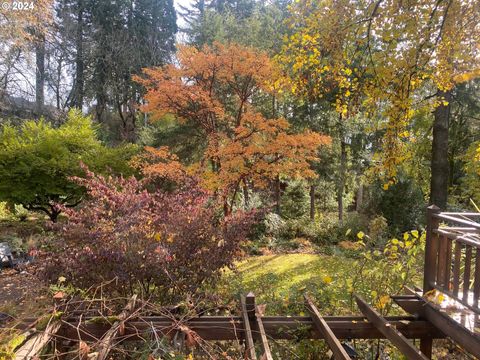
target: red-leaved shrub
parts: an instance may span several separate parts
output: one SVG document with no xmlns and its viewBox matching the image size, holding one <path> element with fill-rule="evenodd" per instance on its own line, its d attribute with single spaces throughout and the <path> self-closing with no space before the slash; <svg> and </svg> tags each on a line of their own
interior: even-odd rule
<svg viewBox="0 0 480 360">
<path fill-rule="evenodd" d="M 52 281 L 62 275 L 75 286 L 85 288 L 115 279 L 106 289 L 125 295 L 140 289 L 149 295 L 154 293 L 164 299 L 195 292 L 203 283 L 215 281 L 222 268 L 231 266 L 239 251 L 239 246 L 246 236 L 255 214 L 238 212 L 224 218 L 209 194 L 197 186 L 193 180 L 174 193 L 147 190 L 145 183 L 134 178 L 103 177 L 86 170 L 86 177 L 73 180 L 86 188 L 88 197 L 78 209 L 64 209 L 69 221 L 63 224 L 58 252 L 44 273 Z"/>
</svg>

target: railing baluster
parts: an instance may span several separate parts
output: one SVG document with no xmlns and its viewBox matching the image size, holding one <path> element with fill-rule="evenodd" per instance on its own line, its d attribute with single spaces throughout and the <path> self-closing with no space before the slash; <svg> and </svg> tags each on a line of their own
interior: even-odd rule
<svg viewBox="0 0 480 360">
<path fill-rule="evenodd" d="M 479 302 L 480 292 L 480 248 L 477 248 L 476 251 L 475 265 L 474 286 L 474 294 L 473 298 L 474 302 L 473 306 L 478 308 L 479 307 L 478 300 Z"/>
<path fill-rule="evenodd" d="M 446 269 L 448 265 L 447 262 L 447 240 L 446 236 L 442 235 L 438 235 L 438 241 L 439 245 L 438 250 L 438 254 L 436 283 L 441 289 L 446 288 L 445 278 L 446 276 Z"/>
<path fill-rule="evenodd" d="M 465 258 L 464 278 L 463 287 L 463 295 L 462 300 L 468 303 L 468 295 L 470 286 L 471 266 L 472 251 L 472 247 L 468 245 L 466 245 Z"/>
<path fill-rule="evenodd" d="M 445 235 L 446 241 L 446 255 L 445 253 L 446 260 L 445 273 L 444 282 L 444 286 L 446 290 L 450 290 L 451 289 L 450 282 L 451 271 L 452 261 L 452 240 L 448 238 Z"/>
<path fill-rule="evenodd" d="M 462 248 L 462 244 L 459 242 L 455 242 L 455 253 L 454 258 L 453 279 L 453 293 L 455 297 L 458 297 L 460 281 L 460 274 L 461 258 L 462 254 L 461 252 Z"/>
</svg>

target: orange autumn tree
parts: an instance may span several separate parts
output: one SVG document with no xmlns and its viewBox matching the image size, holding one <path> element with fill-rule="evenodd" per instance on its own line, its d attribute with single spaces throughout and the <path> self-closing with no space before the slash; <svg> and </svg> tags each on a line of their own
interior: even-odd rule
<svg viewBox="0 0 480 360">
<path fill-rule="evenodd" d="M 275 72 L 267 54 L 235 44 L 227 45 L 216 43 L 200 50 L 189 46 L 180 46 L 177 56 L 178 64 L 144 70 L 144 76 L 135 79 L 147 89 L 146 97 L 147 103 L 142 109 L 152 114 L 153 119 L 160 119 L 167 114 L 172 114 L 181 122 L 193 123 L 203 134 L 207 141 L 207 146 L 200 162 L 191 167 L 191 171 L 201 176 L 204 186 L 223 198 L 224 209 L 226 214 L 231 212 L 240 189 L 256 189 L 267 188 L 275 180 L 281 178 L 312 178 L 317 175 L 310 167 L 310 162 L 317 160 L 318 147 L 331 142 L 328 137 L 309 131 L 294 133 L 285 119 L 276 117 L 274 109 L 268 115 L 264 104 L 279 93 L 274 87 Z"/>
<path fill-rule="evenodd" d="M 131 165 L 135 168 L 139 169 L 143 176 L 153 181 L 156 185 L 160 186 L 179 183 L 184 183 L 188 176 L 185 166 L 181 163 L 176 155 L 170 152 L 167 146 L 162 146 L 157 148 L 146 146 L 144 152 L 134 157 L 131 162 Z"/>
</svg>

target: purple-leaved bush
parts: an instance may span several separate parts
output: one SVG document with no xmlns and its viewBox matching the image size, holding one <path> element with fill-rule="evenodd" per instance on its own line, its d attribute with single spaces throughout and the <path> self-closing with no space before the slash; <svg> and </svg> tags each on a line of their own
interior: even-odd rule
<svg viewBox="0 0 480 360">
<path fill-rule="evenodd" d="M 170 299 L 197 291 L 202 284 L 215 281 L 223 268 L 232 266 L 233 262 L 240 252 L 240 245 L 245 238 L 254 219 L 254 213 L 237 212 L 225 218 L 218 206 L 209 193 L 199 188 L 194 180 L 190 179 L 178 190 L 172 193 L 149 189 L 146 180 L 140 181 L 135 178 L 105 177 L 93 173 L 85 168 L 86 178 L 73 178 L 75 182 L 86 188 L 88 197 L 77 209 L 62 209 L 69 218 L 61 227 L 58 251 L 45 270 L 45 276 L 52 281 L 62 275 L 75 286 L 85 288 L 113 280 L 105 289 L 113 294 L 127 295 L 139 290 L 166 299 Z"/>
</svg>

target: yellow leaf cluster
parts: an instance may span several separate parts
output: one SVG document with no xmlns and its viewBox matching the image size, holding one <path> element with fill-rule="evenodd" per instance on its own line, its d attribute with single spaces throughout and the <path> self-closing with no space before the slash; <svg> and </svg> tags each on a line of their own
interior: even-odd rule
<svg viewBox="0 0 480 360">
<path fill-rule="evenodd" d="M 333 106 L 343 119 L 351 118 L 361 105 L 364 112 L 381 120 L 380 126 L 385 129 L 381 152 L 377 154 L 373 172 L 379 174 L 387 180 L 395 180 L 398 166 L 410 157 L 405 146 L 410 139 L 409 127 L 415 114 L 431 110 L 440 105 L 449 105 L 440 99 L 422 102 L 418 101 L 419 93 L 434 86 L 437 90 L 448 91 L 457 83 L 469 81 L 480 76 L 480 49 L 478 45 L 480 8 L 475 1 L 438 2 L 431 0 L 364 2 L 345 0 L 334 1 L 326 0 L 298 0 L 291 5 L 289 24 L 292 31 L 285 39 L 281 52 L 275 59 L 289 74 L 292 93 L 311 99 L 317 99 L 334 94 Z"/>
</svg>

